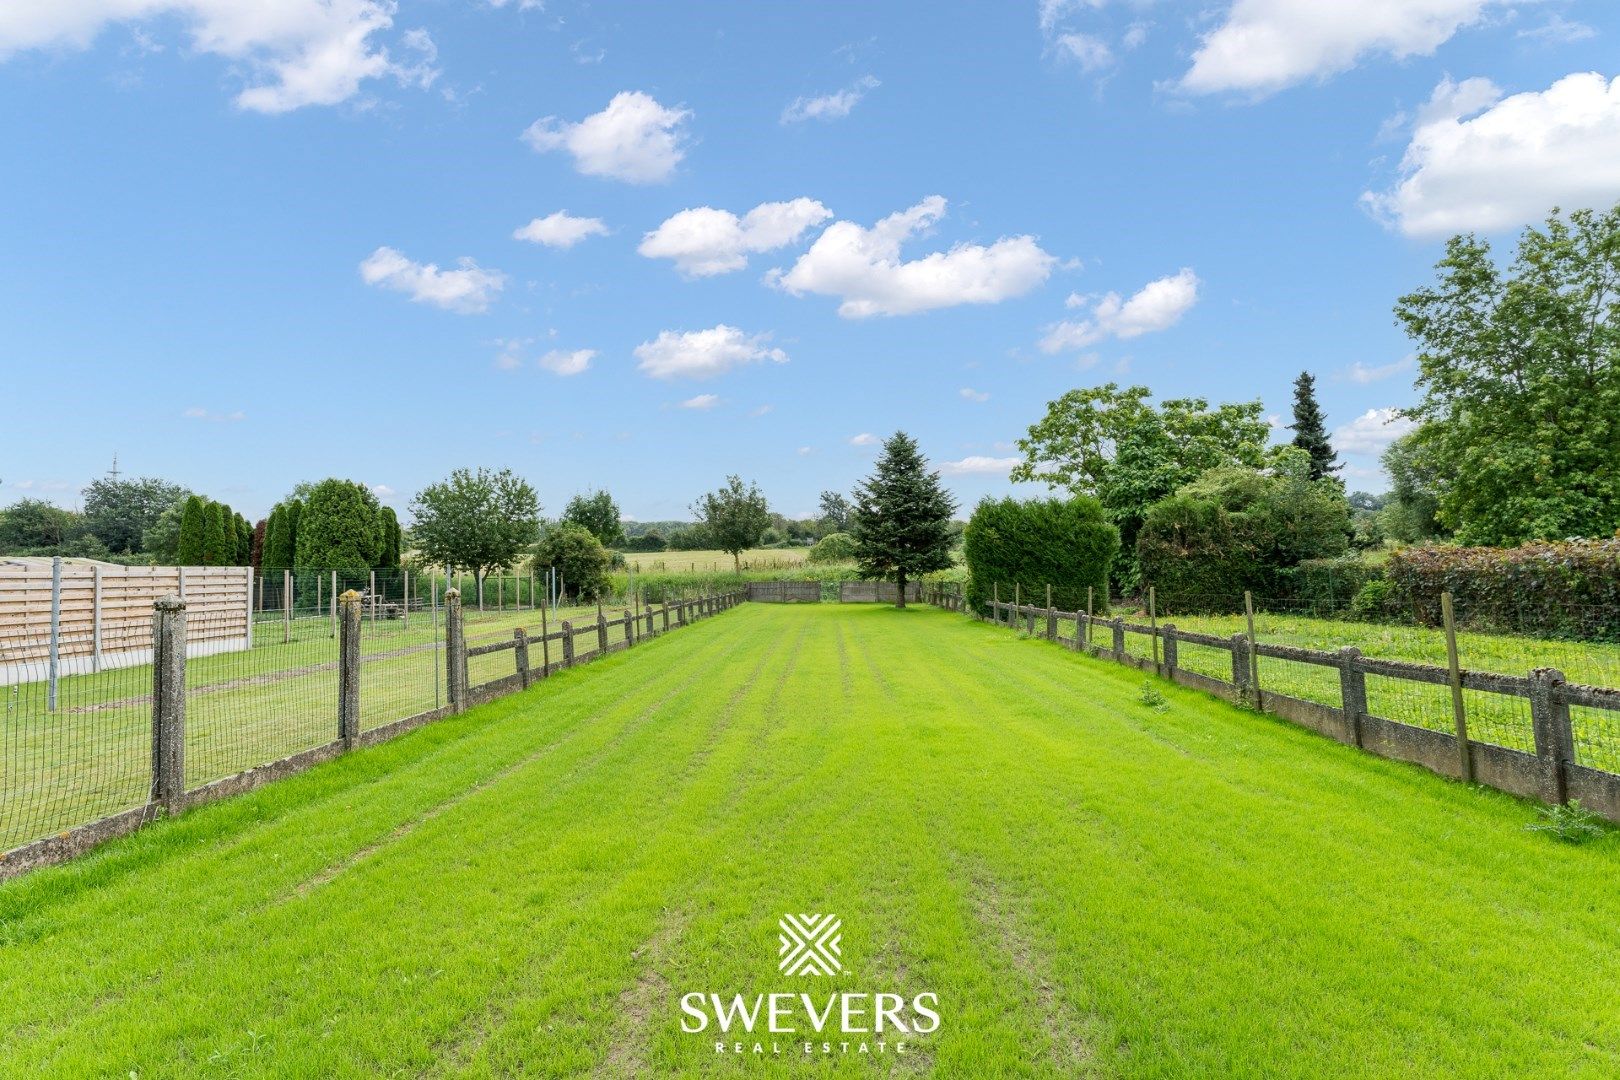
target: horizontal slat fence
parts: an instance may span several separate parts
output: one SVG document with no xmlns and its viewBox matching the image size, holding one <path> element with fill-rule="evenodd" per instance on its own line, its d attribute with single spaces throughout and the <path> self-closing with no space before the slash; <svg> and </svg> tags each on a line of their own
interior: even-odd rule
<svg viewBox="0 0 1620 1080">
<path fill-rule="evenodd" d="M 0 685 L 17 685 L 54 658 L 58 676 L 150 663 L 152 608 L 158 598 L 168 595 L 182 596 L 192 612 L 208 617 L 193 619 L 186 643 L 191 656 L 250 647 L 251 569 L 244 567 L 128 567 L 110 564 L 62 561 L 54 568 L 48 560 L 0 560 Z"/>
</svg>

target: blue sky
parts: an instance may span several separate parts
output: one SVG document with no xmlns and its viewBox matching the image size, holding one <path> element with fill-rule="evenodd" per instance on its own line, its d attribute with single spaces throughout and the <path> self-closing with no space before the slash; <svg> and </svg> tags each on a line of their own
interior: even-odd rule
<svg viewBox="0 0 1620 1080">
<path fill-rule="evenodd" d="M 1063 390 L 1113 380 L 1220 400 L 1255 399 L 1285 417 L 1296 373 L 1313 370 L 1355 487 L 1380 488 L 1375 453 L 1398 430 L 1381 411 L 1413 402 L 1411 348 L 1390 315 L 1396 296 L 1430 280 L 1446 234 L 1472 228 L 1506 244 L 1551 205 L 1607 205 L 1620 197 L 1620 89 L 1613 59 L 1620 14 L 1611 4 L 1477 0 L 1162 0 L 906 5 L 605 4 L 384 0 L 9 0 L 0 13 L 0 361 L 11 398 L 0 422 L 0 505 L 33 494 L 69 505 L 116 453 L 125 473 L 164 475 L 259 516 L 296 482 L 335 474 L 365 481 L 403 511 L 413 492 L 459 465 L 509 465 L 532 480 L 552 513 L 576 490 L 605 485 L 635 518 L 671 518 L 733 471 L 758 481 L 781 512 L 810 513 L 822 488 L 847 489 L 869 470 L 878 438 L 902 427 L 918 437 L 964 503 L 1005 488 L 1012 443 Z"/>
</svg>

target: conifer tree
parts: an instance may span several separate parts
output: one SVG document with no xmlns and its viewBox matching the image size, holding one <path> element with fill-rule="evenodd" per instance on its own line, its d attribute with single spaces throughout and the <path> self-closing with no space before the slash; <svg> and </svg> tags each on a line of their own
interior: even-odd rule
<svg viewBox="0 0 1620 1080">
<path fill-rule="evenodd" d="M 210 501 L 205 508 L 204 517 L 202 564 L 210 566 L 228 565 L 234 557 L 235 546 L 234 529 L 227 533 L 228 508 L 220 503 Z"/>
<path fill-rule="evenodd" d="M 176 563 L 181 566 L 192 566 L 203 565 L 204 555 L 205 508 L 202 496 L 193 494 L 187 497 L 181 516 L 179 535 L 176 551 Z"/>
<path fill-rule="evenodd" d="M 885 442 L 873 475 L 856 488 L 851 530 L 856 544 L 856 558 L 862 577 L 894 580 L 898 588 L 897 607 L 905 607 L 907 583 L 926 573 L 951 566 L 951 518 L 957 506 L 941 485 L 938 472 L 930 472 L 916 442 L 904 432 L 898 432 Z"/>
<path fill-rule="evenodd" d="M 1296 433 L 1292 444 L 1310 455 L 1310 479 L 1315 480 L 1332 477 L 1338 470 L 1337 455 L 1331 445 L 1326 428 L 1324 415 L 1316 399 L 1314 375 L 1303 371 L 1294 382 L 1293 423 L 1288 427 Z"/>
</svg>

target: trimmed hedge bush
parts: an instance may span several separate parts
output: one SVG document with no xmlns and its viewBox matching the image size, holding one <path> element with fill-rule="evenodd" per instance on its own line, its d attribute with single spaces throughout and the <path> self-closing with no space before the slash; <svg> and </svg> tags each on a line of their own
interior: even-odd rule
<svg viewBox="0 0 1620 1080">
<path fill-rule="evenodd" d="M 1441 624 L 1440 593 L 1451 591 L 1458 620 L 1472 629 L 1600 640 L 1620 640 L 1620 539 L 1532 542 L 1516 548 L 1464 547 L 1420 545 L 1392 553 L 1383 571 L 1395 595 L 1392 602 L 1421 625 Z"/>
<path fill-rule="evenodd" d="M 1106 604 L 1108 571 L 1120 547 L 1119 529 L 1105 519 L 1101 502 L 1086 495 L 1065 500 L 1055 498 L 1020 501 L 1010 497 L 980 500 L 964 531 L 963 550 L 969 573 L 967 600 L 974 609 L 985 612 L 995 588 L 1004 600 L 1012 599 L 1016 583 L 1026 599 L 1044 604 L 1046 586 L 1051 585 L 1054 606 L 1065 611 L 1085 611 L 1089 589 L 1093 590 L 1099 610 Z"/>
</svg>

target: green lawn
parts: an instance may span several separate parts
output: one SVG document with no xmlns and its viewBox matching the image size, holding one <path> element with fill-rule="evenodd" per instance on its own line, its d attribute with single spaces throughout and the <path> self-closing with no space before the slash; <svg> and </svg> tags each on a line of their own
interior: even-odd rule
<svg viewBox="0 0 1620 1080">
<path fill-rule="evenodd" d="M 1611 1077 L 1620 1073 L 1619 841 L 1573 848 L 1525 830 L 1529 805 L 1356 752 L 1283 723 L 1163 683 L 1165 709 L 1141 703 L 1142 674 L 929 608 L 747 606 L 401 739 L 131 836 L 77 862 L 0 886 L 0 1076 L 738 1075 Z M 803 1035 L 778 1037 L 784 1055 L 716 1055 L 712 1035 L 682 1033 L 682 994 L 936 993 L 940 1029 L 880 1054 L 803 1052 Z M 786 912 L 832 912 L 843 918 L 842 975 L 789 977 L 776 972 L 777 920 Z"/>
</svg>

